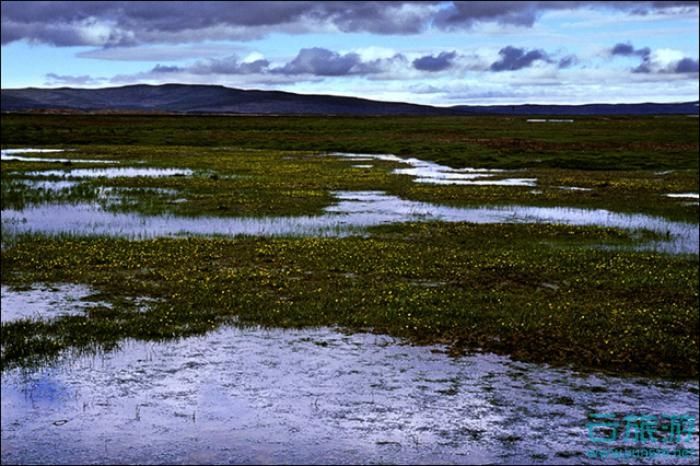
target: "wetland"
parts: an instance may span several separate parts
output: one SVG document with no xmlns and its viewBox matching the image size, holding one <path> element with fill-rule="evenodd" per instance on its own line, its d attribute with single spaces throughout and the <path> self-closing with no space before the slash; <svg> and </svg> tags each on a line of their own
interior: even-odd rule
<svg viewBox="0 0 700 466">
<path fill-rule="evenodd" d="M 681 117 L 581 117 L 573 124 L 536 125 L 515 117 L 355 118 L 72 115 L 2 115 L 2 462 L 138 461 L 148 456 L 154 462 L 514 462 L 551 463 L 588 461 L 587 416 L 594 412 L 674 412 L 698 417 L 698 120 Z M 685 445 L 697 452 L 697 427 Z"/>
</svg>

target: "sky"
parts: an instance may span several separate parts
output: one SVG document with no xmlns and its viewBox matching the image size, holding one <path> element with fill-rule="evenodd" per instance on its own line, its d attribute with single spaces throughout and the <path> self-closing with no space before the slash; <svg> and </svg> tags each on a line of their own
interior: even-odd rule
<svg viewBox="0 0 700 466">
<path fill-rule="evenodd" d="M 310 94 L 331 94 L 444 106 L 466 104 L 674 102 L 698 100 L 699 2 L 481 1 L 333 1 L 230 2 L 2 1 L 2 41 L 1 88 L 44 87 L 107 87 L 134 84 L 186 83 L 215 84 L 244 89 L 271 89 Z"/>
</svg>

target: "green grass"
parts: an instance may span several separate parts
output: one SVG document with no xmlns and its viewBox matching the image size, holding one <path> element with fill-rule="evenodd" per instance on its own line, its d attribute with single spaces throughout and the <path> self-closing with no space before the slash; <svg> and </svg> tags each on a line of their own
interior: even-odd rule
<svg viewBox="0 0 700 466">
<path fill-rule="evenodd" d="M 390 334 L 422 343 L 448 343 L 455 352 L 476 348 L 510 354 L 526 360 L 641 373 L 692 377 L 697 375 L 698 266 L 696 257 L 604 250 L 593 246 L 630 244 L 630 238 L 616 230 L 542 225 L 483 225 L 424 223 L 376 228 L 368 238 L 317 239 L 313 238 L 163 239 L 140 241 L 22 236 L 2 254 L 2 282 L 18 286 L 39 282 L 72 282 L 89 284 L 102 293 L 94 298 L 115 302 L 114 309 L 96 309 L 85 317 L 64 317 L 52 323 L 24 322 L 2 324 L 3 368 L 51 356 L 64 348 L 114 344 L 124 338 L 163 339 L 203 332 L 236 318 L 239 324 L 290 327 L 335 325 Z M 143 296 L 157 299 L 150 312 L 138 313 L 126 298 Z"/>
<path fill-rule="evenodd" d="M 378 117 L 374 118 L 326 117 L 232 117 L 202 116 L 48 115 L 23 115 L 5 114 L 2 119 L 2 144 L 10 146 L 23 145 L 81 146 L 94 144 L 125 145 L 224 147 L 278 150 L 334 151 L 390 153 L 418 157 L 454 166 L 517 168 L 561 168 L 579 170 L 698 169 L 698 120 L 681 116 L 653 117 L 577 117 L 573 124 L 528 124 L 525 117 Z"/>
</svg>

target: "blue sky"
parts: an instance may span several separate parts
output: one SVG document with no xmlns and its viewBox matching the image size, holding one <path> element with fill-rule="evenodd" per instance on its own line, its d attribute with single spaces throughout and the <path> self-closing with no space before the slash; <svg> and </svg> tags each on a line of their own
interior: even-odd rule
<svg viewBox="0 0 700 466">
<path fill-rule="evenodd" d="M 698 7 L 696 2 L 198 2 L 2 2 L 2 87 L 101 87 L 141 83 L 157 84 L 167 82 L 216 84 L 249 89 L 277 89 L 295 92 L 344 95 L 439 105 L 480 104 L 626 102 L 671 102 L 698 99 Z"/>
</svg>

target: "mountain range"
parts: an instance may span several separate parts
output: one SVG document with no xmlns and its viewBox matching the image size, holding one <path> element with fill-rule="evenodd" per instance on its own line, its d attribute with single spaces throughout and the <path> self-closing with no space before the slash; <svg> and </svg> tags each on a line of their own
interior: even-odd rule
<svg viewBox="0 0 700 466">
<path fill-rule="evenodd" d="M 5 89 L 1 91 L 1 112 L 82 112 L 139 113 L 152 112 L 157 113 L 273 115 L 346 115 L 369 116 L 410 115 L 416 116 L 465 115 L 626 115 L 698 114 L 698 102 L 617 104 L 555 105 L 460 105 L 449 107 L 440 107 L 397 102 L 386 102 L 353 97 L 326 95 L 309 95 L 278 91 L 245 90 L 215 85 L 198 85 L 180 84 L 146 85 L 141 84 L 97 89 L 65 88 L 45 89 L 39 88 Z"/>
</svg>

